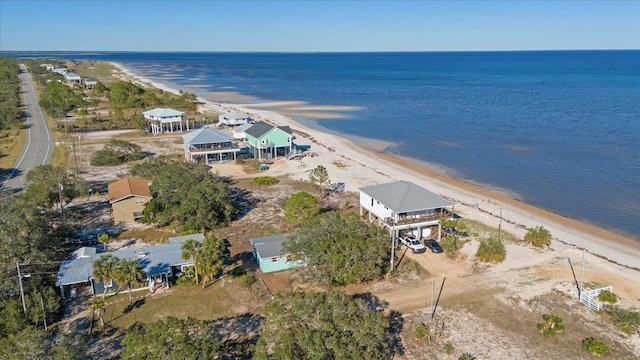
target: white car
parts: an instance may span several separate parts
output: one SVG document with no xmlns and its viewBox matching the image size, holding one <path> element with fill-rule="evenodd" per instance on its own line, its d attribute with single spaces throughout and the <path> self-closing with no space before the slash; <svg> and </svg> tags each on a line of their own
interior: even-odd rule
<svg viewBox="0 0 640 360">
<path fill-rule="evenodd" d="M 426 247 L 414 236 L 413 235 L 409 235 L 407 236 L 400 236 L 399 239 L 402 243 L 412 250 L 413 253 L 423 253 L 426 251 Z"/>
</svg>

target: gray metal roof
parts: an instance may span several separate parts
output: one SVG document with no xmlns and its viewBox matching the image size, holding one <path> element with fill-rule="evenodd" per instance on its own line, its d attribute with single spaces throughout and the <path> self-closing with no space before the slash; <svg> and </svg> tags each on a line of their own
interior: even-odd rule
<svg viewBox="0 0 640 360">
<path fill-rule="evenodd" d="M 286 234 L 281 234 L 257 238 L 251 238 L 250 241 L 256 250 L 257 254 L 261 259 L 265 259 L 274 257 L 282 255 L 282 243 L 291 235 L 294 233 L 288 233 Z"/>
<path fill-rule="evenodd" d="M 203 233 L 198 233 L 200 234 L 193 234 L 174 237 L 169 237 L 169 240 L 168 238 L 170 244 L 178 244 L 183 245 L 181 244 L 187 240 L 192 239 L 193 239 L 197 241 L 203 241 L 205 237 Z"/>
<path fill-rule="evenodd" d="M 144 117 L 153 117 L 162 118 L 171 117 L 184 116 L 185 114 L 186 113 L 180 111 L 168 108 L 156 108 L 151 110 L 143 112 Z"/>
<path fill-rule="evenodd" d="M 233 132 L 236 133 L 244 132 L 249 128 L 253 126 L 253 124 L 246 123 L 248 124 L 243 124 L 238 126 L 233 129 Z"/>
<path fill-rule="evenodd" d="M 231 136 L 224 132 L 217 130 L 209 128 L 203 128 L 198 130 L 193 131 L 182 136 L 184 143 L 189 145 L 206 144 L 220 143 L 224 143 L 232 141 Z"/>
<path fill-rule="evenodd" d="M 445 199 L 423 188 L 408 181 L 399 181 L 382 184 L 360 188 L 359 190 L 388 207 L 395 213 L 401 213 L 414 211 L 435 209 L 453 206 L 455 203 Z"/>
<path fill-rule="evenodd" d="M 169 244 L 158 245 L 136 248 L 124 249 L 106 253 L 97 253 L 90 256 L 77 258 L 75 257 L 63 261 L 59 269 L 56 281 L 56 286 L 76 284 L 90 281 L 93 276 L 93 262 L 103 255 L 110 254 L 121 259 L 134 259 L 140 262 L 143 272 L 147 275 L 152 275 L 168 273 L 171 266 L 186 265 L 193 264 L 193 259 L 185 260 L 182 259 L 182 243 L 188 239 L 194 239 L 201 242 L 204 237 L 203 233 L 171 238 Z"/>
<path fill-rule="evenodd" d="M 260 138 L 261 137 L 276 127 L 263 121 L 259 121 L 245 131 L 245 133 L 250 135 L 256 138 Z M 276 128 L 289 134 L 292 134 L 292 131 L 289 126 L 281 126 Z"/>
<path fill-rule="evenodd" d="M 234 111 L 235 112 L 229 112 L 219 116 L 228 119 L 250 119 L 250 115 L 246 113 Z"/>
</svg>

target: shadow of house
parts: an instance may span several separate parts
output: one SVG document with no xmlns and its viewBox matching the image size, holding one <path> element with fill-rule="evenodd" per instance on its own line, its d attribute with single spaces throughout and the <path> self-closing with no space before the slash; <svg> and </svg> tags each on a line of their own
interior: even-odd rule
<svg viewBox="0 0 640 360">
<path fill-rule="evenodd" d="M 137 260 L 140 264 L 145 277 L 144 279 L 152 289 L 159 285 L 169 287 L 170 280 L 182 274 L 186 267 L 193 266 L 194 262 L 192 258 L 186 260 L 182 259 L 182 244 L 190 238 L 201 242 L 204 238 L 204 234 L 194 234 L 190 235 L 169 238 L 169 244 L 158 245 L 129 249 L 123 249 L 106 253 L 99 253 L 95 247 L 84 247 L 75 251 L 71 258 L 63 261 L 60 266 L 56 280 L 56 284 L 60 289 L 61 296 L 64 298 L 70 293 L 71 289 L 77 286 L 90 286 L 94 295 L 104 292 L 105 285 L 113 291 L 118 291 L 118 285 L 111 280 L 108 284 L 104 284 L 102 279 L 94 279 L 93 274 L 93 262 L 103 255 L 109 254 L 121 259 L 130 259 Z"/>
</svg>

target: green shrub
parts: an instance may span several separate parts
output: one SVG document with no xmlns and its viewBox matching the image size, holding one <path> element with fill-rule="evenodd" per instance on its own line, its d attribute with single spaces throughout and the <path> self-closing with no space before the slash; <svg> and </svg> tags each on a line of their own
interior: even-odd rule
<svg viewBox="0 0 640 360">
<path fill-rule="evenodd" d="M 448 354 L 452 354 L 453 353 L 455 349 L 453 345 L 450 343 L 445 343 L 443 348 L 444 352 Z"/>
<path fill-rule="evenodd" d="M 459 358 L 458 356 L 458 360 L 475 360 L 476 358 L 475 356 L 468 352 L 464 352 Z"/>
<path fill-rule="evenodd" d="M 607 354 L 610 350 L 609 346 L 602 342 L 592 337 L 588 337 L 590 338 L 583 339 L 582 342 L 583 347 L 590 353 L 593 355 L 603 355 Z"/>
<path fill-rule="evenodd" d="M 633 334 L 634 330 L 640 327 L 640 312 L 635 311 L 626 309 L 618 306 L 606 306 L 605 311 L 612 317 L 614 322 L 619 329 L 626 334 L 629 335 Z"/>
<path fill-rule="evenodd" d="M 414 334 L 417 339 L 422 340 L 426 338 L 428 333 L 426 325 L 423 323 L 414 323 Z"/>
<path fill-rule="evenodd" d="M 446 235 L 440 242 L 441 247 L 447 252 L 452 252 L 457 251 L 457 247 L 456 240 L 453 236 L 449 235 Z"/>
<path fill-rule="evenodd" d="M 112 139 L 106 144 L 104 148 L 95 152 L 91 158 L 90 162 L 92 166 L 114 166 L 122 164 L 126 162 L 138 160 L 144 158 L 144 154 L 141 150 L 140 146 L 122 140 Z"/>
<path fill-rule="evenodd" d="M 506 254 L 506 250 L 503 243 L 497 239 L 493 238 L 489 238 L 489 239 L 482 241 L 475 256 L 481 260 L 487 262 L 501 262 L 505 260 Z"/>
<path fill-rule="evenodd" d="M 248 287 L 255 283 L 255 279 L 254 274 L 253 272 L 248 271 L 241 267 L 237 267 L 230 271 L 229 274 L 232 278 L 237 279 L 240 284 L 246 287 Z"/>
<path fill-rule="evenodd" d="M 264 176 L 262 177 L 257 177 L 252 180 L 253 183 L 257 185 L 264 185 L 268 186 L 277 184 L 279 181 L 278 179 L 268 176 Z"/>
<path fill-rule="evenodd" d="M 613 292 L 606 290 L 601 292 L 598 296 L 598 300 L 601 302 L 607 302 L 605 303 L 615 304 L 617 301 L 617 297 Z"/>
<path fill-rule="evenodd" d="M 563 322 L 562 318 L 553 315 L 545 314 L 543 316 L 545 323 L 541 323 L 537 325 L 538 330 L 543 333 L 544 337 L 550 337 L 555 335 L 555 334 L 563 332 L 564 328 Z"/>
<path fill-rule="evenodd" d="M 526 242 L 530 243 L 537 247 L 542 247 L 545 245 L 550 245 L 551 243 L 552 235 L 548 230 L 541 226 L 538 226 L 534 228 L 530 228 L 524 238 Z"/>
</svg>

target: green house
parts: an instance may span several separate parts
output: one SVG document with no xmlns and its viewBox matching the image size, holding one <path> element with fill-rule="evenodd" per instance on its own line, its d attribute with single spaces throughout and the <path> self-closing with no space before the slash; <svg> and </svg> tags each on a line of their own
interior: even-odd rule
<svg viewBox="0 0 640 360">
<path fill-rule="evenodd" d="M 293 150 L 293 133 L 289 126 L 283 126 L 277 127 L 262 121 L 259 121 L 245 131 L 246 136 L 246 140 L 249 145 L 253 157 L 259 160 L 266 159 L 273 159 L 286 156 Z"/>
<path fill-rule="evenodd" d="M 290 234 L 278 234 L 280 235 L 275 235 L 257 238 L 251 238 L 252 248 L 253 254 L 262 272 L 267 273 L 276 271 L 285 270 L 305 265 L 307 261 L 301 260 L 295 260 L 291 254 L 282 254 L 282 244 Z"/>
</svg>

